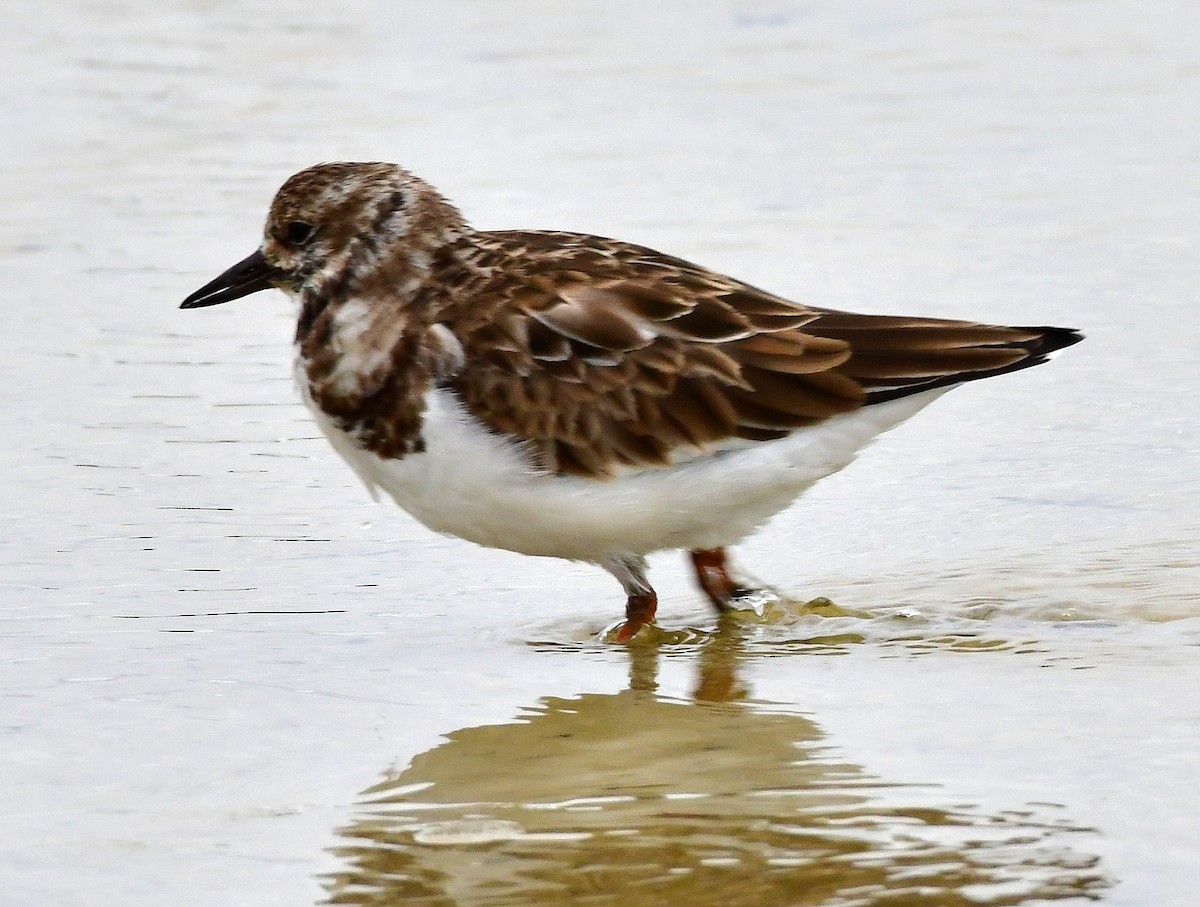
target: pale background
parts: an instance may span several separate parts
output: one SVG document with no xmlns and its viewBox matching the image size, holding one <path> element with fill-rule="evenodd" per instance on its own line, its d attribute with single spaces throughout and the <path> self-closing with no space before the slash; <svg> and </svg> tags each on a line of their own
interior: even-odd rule
<svg viewBox="0 0 1200 907">
<path fill-rule="evenodd" d="M 623 604 L 612 579 L 592 568 L 486 551 L 431 534 L 368 497 L 311 427 L 291 388 L 289 305 L 276 293 L 197 313 L 175 309 L 182 297 L 253 249 L 273 190 L 295 169 L 323 159 L 395 159 L 439 186 L 480 228 L 557 227 L 617 236 L 683 255 L 804 302 L 833 307 L 1081 328 L 1089 339 L 1046 367 L 960 389 L 881 441 L 744 547 L 741 562 L 781 588 L 871 612 L 876 618 L 808 619 L 755 631 L 737 668 L 754 701 L 741 715 L 786 714 L 822 735 L 823 757 L 878 780 L 888 803 L 962 806 L 979 818 L 1019 811 L 1075 829 L 1069 847 L 1095 862 L 1107 904 L 1191 905 L 1200 843 L 1199 427 L 1200 9 L 1194 2 L 539 2 L 72 2 L 8 9 L 0 42 L 0 252 L 5 340 L 0 362 L 0 810 L 0 904 L 300 904 L 316 902 L 344 861 L 337 832 L 358 818 L 360 792 L 458 732 L 545 712 L 544 699 L 616 694 L 627 686 L 628 653 L 593 641 Z M 675 555 L 654 561 L 664 626 L 712 627 Z M 660 703 L 690 703 L 699 650 L 681 644 L 657 666 Z M 1011 886 L 974 894 L 1023 902 L 1019 857 Z M 438 850 L 453 874 L 483 850 Z M 884 863 L 904 831 L 882 820 Z M 852 633 L 824 647 L 803 640 Z"/>
</svg>

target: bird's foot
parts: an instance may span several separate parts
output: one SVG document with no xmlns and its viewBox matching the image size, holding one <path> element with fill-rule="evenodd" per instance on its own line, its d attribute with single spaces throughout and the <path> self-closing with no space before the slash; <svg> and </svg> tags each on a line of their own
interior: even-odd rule
<svg viewBox="0 0 1200 907">
<path fill-rule="evenodd" d="M 730 572 L 727 555 L 724 548 L 693 550 L 689 552 L 697 582 L 708 599 L 719 612 L 737 610 L 747 606 L 755 610 L 755 604 L 766 594 L 763 590 L 747 586 L 735 580 Z"/>
<path fill-rule="evenodd" d="M 625 622 L 617 630 L 616 641 L 622 643 L 629 642 L 646 625 L 653 621 L 657 606 L 657 597 L 653 591 L 630 594 L 627 601 Z"/>
</svg>

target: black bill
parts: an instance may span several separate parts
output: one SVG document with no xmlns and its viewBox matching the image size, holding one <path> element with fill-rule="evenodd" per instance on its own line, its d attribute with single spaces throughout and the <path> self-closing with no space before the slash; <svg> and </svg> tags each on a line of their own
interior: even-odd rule
<svg viewBox="0 0 1200 907">
<path fill-rule="evenodd" d="M 190 295 L 181 303 L 180 308 L 188 309 L 210 306 L 234 300 L 273 286 L 279 271 L 267 263 L 260 250 L 254 252 Z"/>
</svg>

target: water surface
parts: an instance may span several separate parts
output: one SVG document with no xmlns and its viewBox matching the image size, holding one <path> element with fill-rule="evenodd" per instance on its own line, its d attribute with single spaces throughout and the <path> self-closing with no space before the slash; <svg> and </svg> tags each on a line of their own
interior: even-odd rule
<svg viewBox="0 0 1200 907">
<path fill-rule="evenodd" d="M 0 811 L 0 902 L 17 904 L 594 903 L 847 904 L 1084 902 L 1190 906 L 1200 833 L 1195 753 L 1200 750 L 1200 485 L 1198 477 L 1200 134 L 1195 125 L 1200 14 L 1192 3 L 820 3 L 378 2 L 353 5 L 178 2 L 66 3 L 9 16 L 2 45 L 5 349 L 0 358 L 0 509 L 10 530 L 0 536 Z M 396 159 L 437 184 L 480 227 L 562 227 L 639 240 L 815 305 L 1083 328 L 1089 339 L 1046 367 L 959 389 L 881 441 L 738 551 L 742 568 L 803 601 L 825 595 L 835 609 L 783 608 L 718 629 L 673 554 L 653 560 L 664 635 L 628 650 L 602 641 L 622 605 L 612 578 L 587 566 L 532 560 L 436 537 L 368 497 L 311 426 L 290 385 L 291 312 L 279 294 L 194 313 L 175 309 L 183 296 L 253 249 L 270 195 L 294 169 L 325 159 Z"/>
</svg>

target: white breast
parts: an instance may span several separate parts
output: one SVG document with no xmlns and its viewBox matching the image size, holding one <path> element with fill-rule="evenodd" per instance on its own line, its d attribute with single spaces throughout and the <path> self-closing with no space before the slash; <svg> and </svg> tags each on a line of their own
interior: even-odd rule
<svg viewBox="0 0 1200 907">
<path fill-rule="evenodd" d="M 333 425 L 304 393 L 318 425 L 376 498 L 381 489 L 428 528 L 484 545 L 529 554 L 598 562 L 615 555 L 643 554 L 673 548 L 711 548 L 734 544 L 788 505 L 810 485 L 845 466 L 870 439 L 902 422 L 945 391 L 930 391 L 842 415 L 779 440 L 701 456 L 671 467 L 634 472 L 606 481 L 542 474 L 531 469 L 516 443 L 494 433 L 469 414 L 451 392 L 435 388 L 427 393 L 423 432 L 425 452 L 387 461 L 356 445 L 353 438 Z"/>
</svg>

